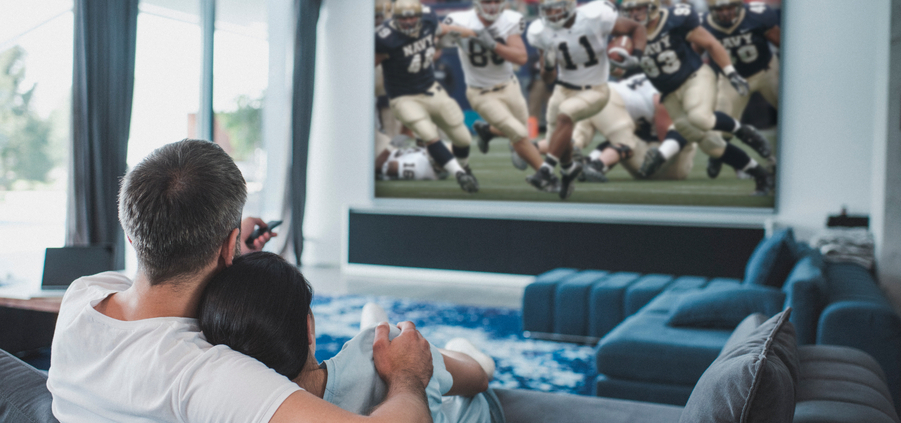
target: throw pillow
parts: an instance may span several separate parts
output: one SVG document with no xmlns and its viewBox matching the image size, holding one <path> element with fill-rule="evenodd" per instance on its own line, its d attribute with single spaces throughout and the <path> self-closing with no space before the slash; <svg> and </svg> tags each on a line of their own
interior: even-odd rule
<svg viewBox="0 0 901 423">
<path fill-rule="evenodd" d="M 722 351 L 718 357 L 703 374 L 693 390 L 680 418 L 680 423 L 788 423 L 793 421 L 800 368 L 794 330 L 789 320 L 791 309 L 787 309 L 766 321 L 748 335 L 744 342 L 737 343 Z"/>
<path fill-rule="evenodd" d="M 748 284 L 769 286 L 780 288 L 791 271 L 797 258 L 796 253 L 797 248 L 791 227 L 776 231 L 772 236 L 761 241 L 755 249 L 748 261 L 746 268 L 744 283 Z"/>
<path fill-rule="evenodd" d="M 785 293 L 774 288 L 754 286 L 740 286 L 735 288 L 713 289 L 706 289 L 693 293 L 685 294 L 680 298 L 671 312 L 667 322 L 669 326 L 677 327 L 681 326 L 706 328 L 733 329 L 744 319 L 749 315 L 756 313 L 772 316 L 784 308 Z"/>
</svg>

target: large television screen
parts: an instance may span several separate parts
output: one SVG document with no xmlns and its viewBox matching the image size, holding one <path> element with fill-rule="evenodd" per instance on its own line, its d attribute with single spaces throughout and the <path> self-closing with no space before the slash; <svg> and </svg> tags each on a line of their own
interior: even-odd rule
<svg viewBox="0 0 901 423">
<path fill-rule="evenodd" d="M 476 0 L 463 2 L 376 0 L 375 198 L 471 200 L 747 208 L 764 210 L 774 208 L 780 139 L 778 125 L 781 0 L 747 2 L 723 0 L 666 1 L 642 0 L 559 2 L 560 7 L 541 10 L 537 1 Z M 642 33 L 646 37 L 646 48 L 636 48 Z"/>
</svg>

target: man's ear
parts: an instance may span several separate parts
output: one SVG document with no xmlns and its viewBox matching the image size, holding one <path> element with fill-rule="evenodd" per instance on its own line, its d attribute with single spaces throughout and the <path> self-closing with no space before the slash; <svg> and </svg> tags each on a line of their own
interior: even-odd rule
<svg viewBox="0 0 901 423">
<path fill-rule="evenodd" d="M 230 233 L 226 240 L 223 243 L 220 249 L 220 262 L 224 264 L 227 267 L 232 265 L 236 253 L 237 242 L 239 242 L 239 235 L 240 229 L 235 227 Z"/>
</svg>

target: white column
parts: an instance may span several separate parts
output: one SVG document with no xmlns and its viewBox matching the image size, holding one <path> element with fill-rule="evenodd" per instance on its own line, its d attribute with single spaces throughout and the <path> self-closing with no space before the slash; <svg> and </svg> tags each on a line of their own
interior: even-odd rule
<svg viewBox="0 0 901 423">
<path fill-rule="evenodd" d="M 886 14 L 891 13 L 891 36 L 884 67 L 888 71 L 884 78 L 876 78 L 882 94 L 888 86 L 887 95 L 878 96 L 877 100 L 887 105 L 881 125 L 883 129 L 877 137 L 873 154 L 874 168 L 873 166 L 874 189 L 871 226 L 876 241 L 877 267 L 879 281 L 897 309 L 901 310 L 901 0 L 891 0 L 891 11 L 885 10 Z"/>
<path fill-rule="evenodd" d="M 352 204 L 367 203 L 371 197 L 374 182 L 373 167 L 373 143 L 374 71 L 373 6 L 371 1 L 324 0 L 321 7 L 317 36 L 315 91 L 309 151 L 307 194 L 304 228 L 305 241 L 302 261 L 304 265 L 339 265 L 346 242 L 342 227 L 347 207 Z"/>
</svg>

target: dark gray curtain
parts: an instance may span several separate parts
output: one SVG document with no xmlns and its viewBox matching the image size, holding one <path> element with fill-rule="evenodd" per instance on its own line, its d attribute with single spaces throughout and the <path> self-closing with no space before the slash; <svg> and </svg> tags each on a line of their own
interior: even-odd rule
<svg viewBox="0 0 901 423">
<path fill-rule="evenodd" d="M 293 80 L 292 129 L 292 162 L 289 172 L 288 196 L 291 209 L 289 234 L 296 258 L 297 265 L 301 265 L 301 256 L 303 248 L 303 222 L 306 192 L 308 152 L 314 87 L 316 43 L 316 30 L 320 12 L 321 0 L 295 0 L 296 23 Z"/>
<path fill-rule="evenodd" d="M 126 155 L 133 95 L 138 0 L 76 0 L 74 7 L 75 18 L 71 153 L 68 209 L 67 214 L 67 245 L 112 244 L 116 247 L 116 268 L 124 268 L 124 239 L 117 217 L 117 195 L 120 178 L 126 173 Z"/>
</svg>

